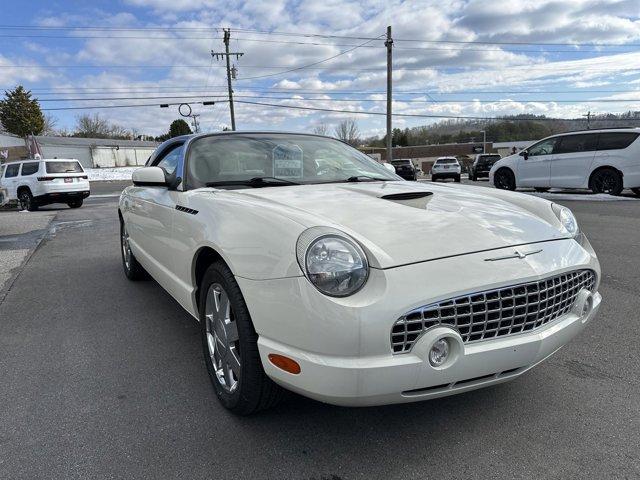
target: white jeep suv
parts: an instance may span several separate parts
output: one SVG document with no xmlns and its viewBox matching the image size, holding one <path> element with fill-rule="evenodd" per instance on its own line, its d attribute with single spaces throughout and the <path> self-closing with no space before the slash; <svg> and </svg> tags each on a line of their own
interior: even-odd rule
<svg viewBox="0 0 640 480">
<path fill-rule="evenodd" d="M 595 193 L 620 194 L 625 187 L 631 189 L 636 195 L 640 194 L 640 128 L 618 128 L 572 132 L 548 137 L 513 155 L 503 158 L 494 164 L 490 172 L 490 181 L 497 188 L 512 190 L 521 187 L 532 187 L 537 191 L 545 192 L 551 188 L 590 189 Z"/>
<path fill-rule="evenodd" d="M 460 182 L 461 171 L 461 167 L 456 157 L 440 157 L 435 162 L 432 167 L 431 173 L 432 177 L 432 181 L 435 181 L 448 178 L 454 179 L 455 182 Z"/>
<path fill-rule="evenodd" d="M 65 203 L 71 208 L 79 208 L 90 194 L 90 187 L 87 175 L 78 161 L 74 159 L 66 159 L 40 160 L 36 159 L 8 163 L 3 166 L 0 177 L 0 189 L 6 190 L 6 201 L 17 200 L 21 208 L 30 211 L 36 210 L 40 206 L 55 203 Z"/>
</svg>

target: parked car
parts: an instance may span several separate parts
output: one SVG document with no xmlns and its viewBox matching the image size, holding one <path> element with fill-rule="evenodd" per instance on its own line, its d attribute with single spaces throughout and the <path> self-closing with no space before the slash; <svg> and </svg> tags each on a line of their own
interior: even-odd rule
<svg viewBox="0 0 640 480">
<path fill-rule="evenodd" d="M 417 181 L 417 172 L 415 167 L 413 163 L 410 159 L 399 159 L 397 160 L 392 160 L 391 163 L 395 168 L 395 171 L 398 175 L 406 180 Z"/>
<path fill-rule="evenodd" d="M 552 188 L 577 189 L 590 189 L 595 193 L 606 193 L 618 196 L 624 188 L 630 188 L 636 195 L 640 194 L 640 128 L 615 128 L 572 132 L 548 137 L 530 146 L 518 153 L 504 158 L 494 164 L 490 172 L 490 180 L 497 188 L 511 190 L 522 187 L 533 187 L 537 191 L 546 191 Z"/>
<path fill-rule="evenodd" d="M 452 179 L 456 182 L 460 182 L 461 172 L 461 166 L 456 157 L 439 157 L 434 163 L 431 171 L 432 181 L 443 180 L 448 178 Z"/>
<path fill-rule="evenodd" d="M 495 162 L 501 159 L 501 156 L 498 154 L 477 154 L 472 164 L 469 169 L 469 180 L 475 181 L 479 178 L 489 178 L 489 172 L 491 168 Z"/>
<path fill-rule="evenodd" d="M 90 187 L 87 175 L 79 162 L 73 159 L 38 159 L 13 162 L 5 164 L 0 180 L 0 187 L 6 189 L 8 201 L 16 200 L 22 209 L 31 211 L 36 210 L 41 206 L 56 203 L 65 203 L 71 208 L 78 208 L 82 206 L 83 200 L 90 195 Z"/>
<path fill-rule="evenodd" d="M 336 405 L 373 405 L 419 401 L 463 392 L 515 379 L 545 359 L 584 329 L 600 307 L 600 268 L 597 257 L 569 209 L 540 198 L 492 189 L 407 182 L 352 147 L 331 138 L 304 134 L 227 132 L 176 137 L 161 144 L 145 166 L 133 172 L 133 185 L 124 190 L 119 201 L 120 237 L 124 274 L 134 281 L 150 275 L 199 322 L 205 362 L 217 397 L 226 408 L 246 415 L 277 403 L 284 389 Z M 337 169 L 318 170 L 317 156 L 331 157 Z"/>
</svg>

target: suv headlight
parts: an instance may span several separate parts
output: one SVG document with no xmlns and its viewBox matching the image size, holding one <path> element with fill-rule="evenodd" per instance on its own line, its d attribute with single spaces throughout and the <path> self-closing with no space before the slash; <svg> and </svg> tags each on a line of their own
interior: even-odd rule
<svg viewBox="0 0 640 480">
<path fill-rule="evenodd" d="M 570 209 L 566 207 L 556 204 L 552 204 L 552 208 L 555 214 L 559 220 L 561 224 L 564 231 L 569 234 L 573 237 L 576 237 L 580 232 L 578 224 L 576 219 L 574 215 Z"/>
<path fill-rule="evenodd" d="M 296 250 L 298 262 L 307 279 L 323 294 L 335 297 L 344 297 L 354 294 L 363 287 L 367 280 L 369 273 L 369 265 L 365 254 L 361 247 L 351 238 L 339 230 L 327 227 L 312 227 L 301 234 L 297 243 Z"/>
</svg>

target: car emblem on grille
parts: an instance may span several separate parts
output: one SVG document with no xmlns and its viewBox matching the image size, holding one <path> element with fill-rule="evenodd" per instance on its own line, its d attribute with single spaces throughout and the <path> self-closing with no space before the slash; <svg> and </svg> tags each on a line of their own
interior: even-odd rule
<svg viewBox="0 0 640 480">
<path fill-rule="evenodd" d="M 515 258 L 523 259 L 527 257 L 528 256 L 533 255 L 539 253 L 543 251 L 543 249 L 527 252 L 522 252 L 518 250 L 515 250 L 513 254 L 505 256 L 490 258 L 485 259 L 485 261 L 497 261 Z"/>
</svg>

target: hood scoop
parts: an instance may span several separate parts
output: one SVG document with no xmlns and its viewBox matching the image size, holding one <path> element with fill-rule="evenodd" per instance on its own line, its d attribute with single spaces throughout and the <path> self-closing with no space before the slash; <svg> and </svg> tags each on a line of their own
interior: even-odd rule
<svg viewBox="0 0 640 480">
<path fill-rule="evenodd" d="M 406 206 L 425 210 L 429 202 L 432 198 L 434 192 L 428 192 L 406 192 L 390 194 L 379 197 L 382 199 L 389 200 Z"/>
<path fill-rule="evenodd" d="M 379 197 L 387 200 L 410 200 L 422 198 L 427 197 L 433 195 L 433 192 L 405 192 L 401 193 L 389 194 Z"/>
</svg>

